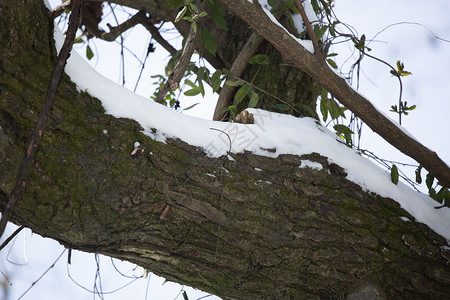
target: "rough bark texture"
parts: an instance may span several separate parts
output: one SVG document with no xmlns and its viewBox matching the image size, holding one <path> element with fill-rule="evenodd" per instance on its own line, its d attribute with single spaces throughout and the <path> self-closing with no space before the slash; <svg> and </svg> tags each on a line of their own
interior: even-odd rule
<svg viewBox="0 0 450 300">
<path fill-rule="evenodd" d="M 193 286 L 229 299 L 332 299 L 337 298 L 366 299 L 367 293 L 376 299 L 388 298 L 445 299 L 450 295 L 450 252 L 442 247 L 448 243 L 424 225 L 417 222 L 394 201 L 362 191 L 360 187 L 346 180 L 344 170 L 315 153 L 302 157 L 283 155 L 276 159 L 253 155 L 249 153 L 233 154 L 235 162 L 225 158 L 213 159 L 206 157 L 203 151 L 176 140 L 163 144 L 144 136 L 136 122 L 105 115 L 99 101 L 84 93 L 79 93 L 69 79 L 64 79 L 49 128 L 45 133 L 23 196 L 12 216 L 14 222 L 28 227 L 39 234 L 56 239 L 67 247 L 104 254 L 134 262 L 168 279 Z M 39 1 L 23 1 L 1 0 L 0 9 L 0 205 L 3 209 L 13 185 L 27 141 L 36 120 L 55 58 L 52 37 L 52 24 L 47 11 Z M 325 168 L 320 171 L 299 167 L 303 158 L 319 162 Z M 131 156 L 135 140 L 141 142 L 141 149 Z"/>
</svg>

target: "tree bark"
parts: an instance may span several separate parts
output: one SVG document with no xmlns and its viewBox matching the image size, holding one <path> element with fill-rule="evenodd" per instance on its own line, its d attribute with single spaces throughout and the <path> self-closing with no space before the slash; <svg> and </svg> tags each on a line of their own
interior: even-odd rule
<svg viewBox="0 0 450 300">
<path fill-rule="evenodd" d="M 66 77 L 62 82 L 53 114 L 41 143 L 22 198 L 13 214 L 12 220 L 44 236 L 53 238 L 68 247 L 85 251 L 100 253 L 133 262 L 171 280 L 202 289 L 227 299 L 329 299 L 361 296 L 366 290 L 390 299 L 401 298 L 445 299 L 450 293 L 450 252 L 446 240 L 413 218 L 394 201 L 365 191 L 345 178 L 345 172 L 326 158 L 314 153 L 305 156 L 281 155 L 276 159 L 254 155 L 250 153 L 232 154 L 234 161 L 224 157 L 216 159 L 208 158 L 203 151 L 178 140 L 169 140 L 166 145 L 143 135 L 137 122 L 106 115 L 99 101 L 82 92 Z M 1 0 L 0 9 L 0 205 L 3 209 L 14 184 L 27 142 L 36 121 L 56 56 L 52 36 L 53 25 L 48 12 L 40 1 L 23 1 Z M 320 171 L 299 167 L 303 158 L 319 162 L 324 168 Z M 141 147 L 132 155 L 134 141 L 140 141 Z"/>
</svg>

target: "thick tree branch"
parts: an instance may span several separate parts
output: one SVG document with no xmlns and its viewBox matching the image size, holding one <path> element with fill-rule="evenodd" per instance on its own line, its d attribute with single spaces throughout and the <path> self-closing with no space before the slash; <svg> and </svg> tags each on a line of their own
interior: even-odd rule
<svg viewBox="0 0 450 300">
<path fill-rule="evenodd" d="M 307 50 L 299 43 L 283 28 L 273 22 L 259 4 L 253 4 L 245 0 L 219 0 L 226 8 L 249 24 L 256 32 L 262 36 L 278 49 L 285 59 L 292 62 L 296 66 L 308 74 L 356 115 L 374 131 L 376 132 L 388 142 L 403 153 L 415 159 L 440 181 L 440 183 L 446 186 L 450 186 L 450 169 L 448 165 L 440 159 L 436 153 L 432 151 L 404 132 L 400 127 L 393 123 L 381 113 L 365 98 L 356 91 L 341 77 L 332 70 L 322 58 L 313 54 Z"/>
<path fill-rule="evenodd" d="M 26 179 L 35 154 L 44 132 L 47 122 L 56 99 L 56 95 L 63 73 L 67 59 L 69 58 L 76 32 L 78 28 L 80 11 L 82 0 L 72 0 L 72 13 L 69 20 L 69 25 L 65 41 L 59 54 L 51 77 L 50 79 L 46 97 L 42 106 L 38 121 L 35 127 L 28 147 L 22 162 L 16 183 L 3 212 L 0 222 L 0 238 L 3 234 L 7 223 L 13 211 L 19 200 L 26 185 Z"/>
</svg>

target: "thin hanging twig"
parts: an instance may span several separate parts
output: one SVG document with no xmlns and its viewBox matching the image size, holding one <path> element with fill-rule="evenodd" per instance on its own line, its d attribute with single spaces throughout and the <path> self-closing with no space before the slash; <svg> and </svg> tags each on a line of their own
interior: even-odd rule
<svg viewBox="0 0 450 300">
<path fill-rule="evenodd" d="M 65 40 L 57 59 L 49 84 L 45 100 L 42 106 L 38 121 L 33 132 L 30 143 L 24 156 L 15 186 L 9 197 L 9 199 L 3 212 L 0 222 L 0 236 L 2 236 L 6 227 L 8 221 L 14 208 L 19 200 L 26 185 L 26 178 L 34 157 L 37 148 L 43 135 L 46 125 L 54 103 L 56 99 L 56 93 L 60 83 L 66 62 L 70 54 L 77 29 L 78 29 L 80 10 L 82 0 L 73 0 L 72 9 L 72 13 L 69 20 L 69 25 Z"/>
</svg>

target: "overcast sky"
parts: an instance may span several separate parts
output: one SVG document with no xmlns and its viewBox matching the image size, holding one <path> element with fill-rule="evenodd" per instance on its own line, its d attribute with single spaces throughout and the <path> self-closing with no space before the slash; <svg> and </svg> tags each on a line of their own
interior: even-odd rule
<svg viewBox="0 0 450 300">
<path fill-rule="evenodd" d="M 368 39 L 373 37 L 387 26 L 399 22 L 416 22 L 425 26 L 429 29 L 416 25 L 399 25 L 391 27 L 378 35 L 375 42 L 371 43 L 372 54 L 385 60 L 393 65 L 400 59 L 414 75 L 404 79 L 404 99 L 411 105 L 416 103 L 417 109 L 408 116 L 403 118 L 403 126 L 421 142 L 438 153 L 450 165 L 450 140 L 448 132 L 450 128 L 450 108 L 448 92 L 446 88 L 450 82 L 450 44 L 434 38 L 428 29 L 441 38 L 450 40 L 450 2 L 446 0 L 424 1 L 416 0 L 380 1 L 358 0 L 337 0 L 335 11 L 341 21 L 350 24 L 361 34 L 365 34 Z M 64 249 L 56 242 L 33 235 L 28 231 L 20 234 L 16 242 L 0 253 L 0 270 L 6 273 L 13 284 L 10 288 L 10 299 L 16 299 L 50 266 Z M 362 64 L 360 90 L 365 95 L 381 110 L 395 120 L 397 115 L 389 112 L 389 107 L 398 102 L 398 81 L 389 74 L 389 69 L 381 64 L 365 58 Z M 67 252 L 63 257 L 23 299 L 93 299 L 93 296 L 73 283 L 67 274 Z M 114 43 L 108 43 L 106 51 L 101 42 L 96 42 L 96 48 L 91 44 L 94 51 L 99 51 L 92 61 L 104 75 L 120 83 L 120 47 Z M 92 289 L 96 268 L 94 255 L 74 252 L 69 270 L 75 280 L 87 288 Z M 161 74 L 168 55 L 160 46 L 155 44 L 157 51 L 148 58 L 147 66 L 138 89 L 139 94 L 147 97 L 153 93 L 152 80 L 149 75 Z M 109 258 L 101 257 L 103 291 L 110 291 L 115 289 L 130 281 L 113 270 Z M 165 284 L 162 291 L 160 281 L 154 275 L 150 280 L 156 284 L 150 288 L 148 299 L 174 299 L 182 287 L 172 284 Z M 144 299 L 147 280 L 139 279 L 128 287 L 118 292 L 105 296 L 106 299 L 122 299 L 127 298 Z M 215 105 L 216 97 L 210 95 L 205 99 L 197 98 L 183 101 L 182 105 L 186 107 L 198 101 L 202 104 L 186 113 L 210 119 Z M 374 135 L 367 135 L 363 141 L 363 146 L 372 150 L 384 157 L 405 159 Z M 129 47 L 135 46 L 137 57 L 142 58 L 149 42 L 141 29 L 136 28 L 126 35 L 130 43 Z M 132 55 L 126 54 L 127 87 L 133 90 L 139 69 L 138 61 Z M 338 53 L 338 63 L 343 63 L 349 55 L 348 45 L 333 49 Z M 131 264 L 118 264 L 120 270 L 130 275 L 132 270 Z M 197 299 L 191 292 L 187 292 L 191 299 Z M 343 64 L 344 70 L 348 70 L 349 64 Z M 371 131 L 366 126 L 363 134 Z M 8 260 L 17 263 L 12 265 Z M 135 274 L 140 275 L 139 269 Z"/>
</svg>

